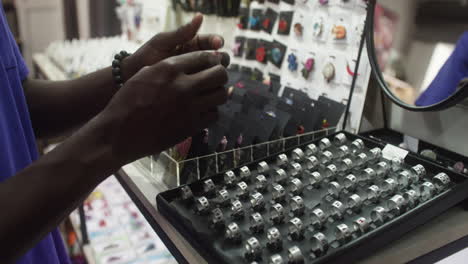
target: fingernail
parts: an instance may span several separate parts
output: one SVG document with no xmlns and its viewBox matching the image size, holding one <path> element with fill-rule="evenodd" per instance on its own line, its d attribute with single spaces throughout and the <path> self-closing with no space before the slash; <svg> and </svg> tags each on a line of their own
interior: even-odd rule
<svg viewBox="0 0 468 264">
<path fill-rule="evenodd" d="M 223 47 L 224 45 L 224 40 L 223 38 L 219 36 L 215 36 L 213 39 L 213 44 L 214 48 L 219 49 Z"/>
<path fill-rule="evenodd" d="M 200 17 L 204 16 L 200 13 L 198 11 L 193 18 L 192 21 L 193 22 L 199 17 Z"/>
<path fill-rule="evenodd" d="M 222 59 L 222 54 L 218 52 L 213 52 L 213 55 L 215 56 L 210 56 L 210 61 L 212 65 L 217 65 L 221 63 Z"/>
<path fill-rule="evenodd" d="M 222 65 L 226 68 L 229 66 L 230 62 L 230 58 L 229 54 L 225 53 L 220 53 L 221 57 L 220 61 Z"/>
</svg>

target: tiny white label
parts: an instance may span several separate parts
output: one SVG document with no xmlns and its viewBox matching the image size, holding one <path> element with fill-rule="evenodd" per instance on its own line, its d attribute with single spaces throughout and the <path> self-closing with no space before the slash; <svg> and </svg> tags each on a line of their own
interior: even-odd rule
<svg viewBox="0 0 468 264">
<path fill-rule="evenodd" d="M 404 158 L 408 155 L 409 151 L 402 149 L 393 145 L 387 144 L 383 150 L 382 153 L 383 158 L 388 159 L 386 160 L 391 160 L 395 158 L 406 159 Z"/>
</svg>

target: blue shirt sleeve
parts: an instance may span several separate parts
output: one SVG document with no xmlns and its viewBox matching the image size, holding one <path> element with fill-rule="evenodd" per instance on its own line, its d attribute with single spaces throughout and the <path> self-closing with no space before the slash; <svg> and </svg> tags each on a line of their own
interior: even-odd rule
<svg viewBox="0 0 468 264">
<path fill-rule="evenodd" d="M 439 72 L 431 84 L 417 100 L 416 103 L 417 106 L 426 106 L 438 103 L 446 99 L 455 92 L 460 81 L 468 76 L 468 32 L 465 32 L 461 37 L 457 43 L 454 51 Z"/>
<path fill-rule="evenodd" d="M 13 50 L 14 55 L 16 60 L 17 67 L 20 77 L 20 78 L 23 82 L 27 78 L 29 74 L 29 70 L 20 52 L 19 48 L 13 35 L 10 30 L 8 36 L 10 44 Z"/>
</svg>

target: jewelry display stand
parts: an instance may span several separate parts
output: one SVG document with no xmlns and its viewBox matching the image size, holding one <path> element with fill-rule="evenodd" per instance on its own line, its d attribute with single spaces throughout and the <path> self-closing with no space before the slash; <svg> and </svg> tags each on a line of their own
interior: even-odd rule
<svg viewBox="0 0 468 264">
<path fill-rule="evenodd" d="M 158 155 L 139 161 L 152 173 L 147 177 L 153 181 L 161 181 L 155 177 L 162 177 L 162 181 L 170 188 L 174 188 L 180 185 L 191 183 L 203 178 L 211 176 L 275 154 L 335 132 L 337 128 L 330 128 L 322 131 L 315 131 L 299 135 L 239 148 L 234 148 L 228 151 L 224 151 L 185 160 L 181 160 L 173 148 Z M 349 44 L 349 48 L 343 44 L 343 40 L 333 41 L 328 45 L 319 43 L 328 50 L 317 52 L 317 55 L 329 56 L 328 61 L 336 56 L 329 55 L 339 50 L 349 51 L 357 56 L 353 58 L 354 66 L 346 65 L 347 72 L 362 73 L 364 74 L 353 74 L 347 86 L 343 84 L 330 85 L 330 80 L 324 83 L 322 88 L 312 87 L 321 93 L 328 87 L 328 92 L 345 91 L 344 101 L 346 102 L 344 113 L 337 125 L 349 131 L 356 119 L 360 120 L 359 112 L 355 105 L 362 101 L 361 97 L 366 94 L 366 89 L 356 87 L 367 82 L 370 72 L 367 68 L 368 64 L 362 62 L 364 55 L 364 33 L 360 37 L 357 33 L 356 39 L 352 38 L 354 44 Z M 241 68 L 237 71 L 242 74 L 242 69 L 246 64 L 255 66 L 257 62 L 250 62 L 246 59 L 233 54 L 232 62 Z M 289 87 L 291 79 L 285 82 L 281 81 L 283 92 Z M 247 34 L 245 29 L 235 31 L 242 36 L 256 33 L 248 31 Z M 268 65 L 263 72 L 278 73 L 278 69 L 269 71 Z M 254 12 L 259 11 L 257 2 L 251 8 Z M 312 45 L 307 41 L 303 41 L 302 45 Z M 230 80 L 231 84 L 235 87 L 236 81 Z M 363 82 L 358 83 L 358 78 L 362 78 Z M 353 102 L 355 110 L 351 110 Z M 310 119 L 318 118 L 310 115 Z M 308 91 L 305 96 L 311 96 Z M 317 84 L 321 82 L 316 82 L 308 85 Z M 273 57 L 274 47 L 271 51 Z M 319 10 L 325 8 L 320 6 Z M 361 10 L 366 10 L 361 6 Z"/>
<path fill-rule="evenodd" d="M 182 161 L 177 161 L 166 152 L 161 153 L 158 157 L 148 157 L 138 161 L 142 165 L 147 168 L 150 173 L 147 178 L 157 181 L 163 180 L 166 185 L 170 188 L 174 188 L 181 185 L 181 172 L 186 167 L 190 167 L 190 176 L 188 182 L 191 183 L 204 178 L 200 173 L 200 162 L 209 162 L 208 170 L 210 175 L 215 175 L 252 162 L 284 151 L 289 148 L 313 141 L 320 138 L 334 133 L 337 128 L 329 128 L 324 130 L 307 133 L 300 135 L 289 137 L 241 148 L 219 153 L 214 153 L 210 155 L 204 156 Z M 233 164 L 230 167 L 220 166 L 221 161 L 224 163 Z"/>
<path fill-rule="evenodd" d="M 182 187 L 164 192 L 157 196 L 157 208 L 209 263 L 249 263 L 253 261 L 265 262 L 272 261 L 276 258 L 285 261 L 280 263 L 344 263 L 356 261 L 443 212 L 468 197 L 465 191 L 468 186 L 468 178 L 409 153 L 400 164 L 389 160 L 393 147 L 366 138 L 344 133 L 348 139 L 346 146 L 352 149 L 351 141 L 358 139 L 364 141 L 365 149 L 342 156 L 354 161 L 354 166 L 344 170 L 331 177 L 329 183 L 313 184 L 310 172 L 319 171 L 326 179 L 327 164 L 338 164 L 339 158 L 320 165 L 315 169 L 307 170 L 304 158 L 312 155 L 297 156 L 297 149 L 290 149 L 284 153 L 289 161 L 294 160 L 302 164 L 303 171 L 295 177 L 304 183 L 304 189 L 296 194 L 288 164 L 284 168 L 290 173 L 286 179 L 279 179 L 274 171 L 285 165 L 280 165 L 278 155 L 270 156 L 264 160 L 271 168 L 267 171 L 260 171 L 259 160 L 247 165 L 249 173 L 245 175 L 245 167 L 233 171 L 237 181 L 247 183 L 245 189 L 228 184 L 224 174 L 219 174 Z M 349 173 L 364 181 L 354 190 L 344 187 L 334 194 L 332 184 L 346 186 L 346 177 Z M 280 231 L 281 247 L 272 247 L 269 233 L 273 227 Z M 345 197 L 353 197 L 353 192 L 362 197 L 362 206 L 357 210 L 353 209 L 356 203 L 346 202 Z M 283 221 L 274 221 L 275 203 L 281 204 L 284 209 Z M 372 186 L 377 186 L 388 194 L 374 196 L 370 191 L 364 194 L 363 189 L 372 189 Z M 361 166 L 356 163 L 358 152 L 365 153 L 370 159 Z M 276 189 L 278 184 L 286 185 L 290 180 L 289 186 L 280 200 Z M 324 212 L 324 221 L 318 226 L 314 213 L 318 208 Z M 256 228 L 257 223 L 251 219 L 255 213 L 260 213 L 263 219 L 261 229 Z M 266 176 L 267 181 L 264 189 L 260 189 L 256 179 L 260 174 Z M 374 148 L 384 148 L 384 157 L 373 157 Z M 303 209 L 299 213 L 296 200 L 294 196 L 299 196 L 303 202 Z M 255 196 L 259 192 L 264 199 L 262 206 L 258 206 Z M 441 176 L 450 178 L 442 188 L 439 180 Z M 336 145 L 328 148 L 334 155 L 340 148 Z M 310 149 L 309 145 L 301 145 L 300 148 L 304 154 Z M 405 181 L 401 175 L 407 175 L 415 180 Z M 219 194 L 223 190 L 228 191 L 224 200 Z M 328 149 L 322 148 L 315 155 L 320 156 Z M 387 164 L 386 172 L 379 171 L 382 164 Z M 397 182 L 397 187 L 388 187 L 391 182 Z M 378 176 L 368 172 L 370 167 Z M 333 135 L 327 138 L 332 142 Z M 361 175 L 374 175 L 365 178 Z"/>
</svg>

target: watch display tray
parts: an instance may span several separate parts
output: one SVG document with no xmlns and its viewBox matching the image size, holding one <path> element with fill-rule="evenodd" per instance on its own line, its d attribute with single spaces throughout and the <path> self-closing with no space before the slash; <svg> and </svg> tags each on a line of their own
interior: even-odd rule
<svg viewBox="0 0 468 264">
<path fill-rule="evenodd" d="M 386 146 L 379 142 L 344 132 L 328 136 L 328 146 L 322 139 L 297 147 L 286 151 L 287 162 L 277 155 L 253 162 L 244 167 L 233 170 L 237 180 L 229 183 L 224 173 L 161 193 L 156 197 L 158 209 L 208 263 L 352 263 L 368 255 L 467 198 L 467 179 L 463 176 L 410 153 L 403 158 L 390 158 Z M 280 203 L 285 211 L 283 222 L 275 222 L 274 205 Z M 238 226 L 240 236 L 233 239 L 227 231 L 233 222 Z M 268 235 L 273 227 L 280 233 L 280 247 Z M 361 206 L 353 208 L 349 197 L 356 193 L 361 199 Z M 257 177 L 261 174 L 266 178 L 266 189 L 259 188 Z M 325 213 L 326 220 L 322 222 L 316 220 L 316 208 Z M 258 173 L 259 165 L 263 160 L 270 166 L 268 171 Z M 345 180 L 350 174 L 355 176 L 358 182 L 351 187 Z M 265 206 L 254 206 L 254 201 L 260 192 Z M 284 199 L 278 199 L 278 184 L 285 188 Z M 376 199 L 368 190 L 377 185 L 380 191 Z M 317 157 L 319 164 L 313 167 L 308 161 L 311 156 Z M 255 213 L 261 214 L 263 226 L 252 218 Z M 305 206 L 302 211 L 297 209 L 297 195 Z M 437 181 L 434 177 L 450 177 L 450 183 Z M 354 148 L 356 139 L 364 143 L 364 149 Z M 365 228 L 361 229 L 355 223 L 364 217 Z M 325 236 L 326 244 L 319 243 L 317 239 L 319 233 Z M 357 158 L 362 152 L 368 158 L 361 164 Z M 312 175 L 318 171 L 323 177 L 318 183 Z M 342 166 L 344 158 L 352 161 L 351 167 Z M 227 190 L 228 199 L 219 196 L 220 190 Z M 405 194 L 411 190 L 416 192 L 415 200 Z M 204 196 L 210 205 L 206 208 L 200 204 Z M 329 160 L 322 154 L 327 150 L 334 156 Z M 329 165 L 338 167 L 338 171 L 330 174 Z M 376 214 L 376 206 L 385 209 L 383 214 Z M 234 208 L 242 203 L 242 215 Z M 410 176 L 408 181 L 400 175 L 403 171 Z M 337 136 L 346 138 L 346 142 L 335 141 Z M 424 168 L 423 172 L 412 169 L 417 165 Z M 339 203 L 346 208 L 342 211 L 335 208 Z M 298 191 L 297 182 L 302 183 L 303 191 Z M 311 144 L 317 147 L 318 152 L 311 152 Z M 385 149 L 383 157 L 375 148 Z M 350 152 L 340 152 L 344 144 Z M 280 168 L 286 173 L 286 178 L 281 178 Z M 302 169 L 298 170 L 292 163 L 299 163 Z M 397 187 L 388 184 L 396 181 Z M 385 162 L 389 167 L 381 169 Z M 403 197 L 399 204 L 394 202 Z"/>
</svg>

